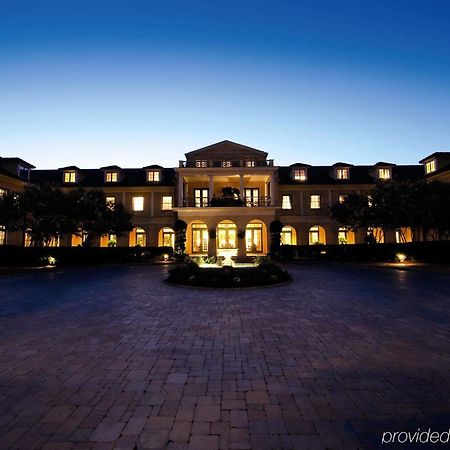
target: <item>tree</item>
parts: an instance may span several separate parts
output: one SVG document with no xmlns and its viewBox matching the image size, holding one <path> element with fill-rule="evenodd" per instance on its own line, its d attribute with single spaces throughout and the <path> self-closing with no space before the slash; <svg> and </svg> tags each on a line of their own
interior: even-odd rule
<svg viewBox="0 0 450 450">
<path fill-rule="evenodd" d="M 271 237 L 270 252 L 272 255 L 276 255 L 279 253 L 281 242 L 281 233 L 283 226 L 283 225 L 279 220 L 275 220 L 270 223 L 269 228 L 270 233 Z"/>
<path fill-rule="evenodd" d="M 174 225 L 175 237 L 175 251 L 180 254 L 184 254 L 185 253 L 186 245 L 186 237 L 187 223 L 182 220 L 176 220 Z"/>
<path fill-rule="evenodd" d="M 85 233 L 85 245 L 90 246 L 93 240 L 102 236 L 111 234 L 119 236 L 128 231 L 132 230 L 131 215 L 123 206 L 121 203 L 107 203 L 104 192 L 99 190 L 86 190 L 81 188 L 68 194 L 68 202 L 71 206 L 70 222 L 73 233 L 78 235 Z"/>
</svg>

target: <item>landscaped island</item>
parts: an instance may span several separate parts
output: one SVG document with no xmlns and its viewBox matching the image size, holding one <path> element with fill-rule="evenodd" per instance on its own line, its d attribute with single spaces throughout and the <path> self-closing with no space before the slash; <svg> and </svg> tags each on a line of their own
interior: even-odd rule
<svg viewBox="0 0 450 450">
<path fill-rule="evenodd" d="M 195 262 L 191 262 L 185 265 L 176 267 L 171 270 L 167 279 L 167 283 L 174 284 L 198 287 L 219 288 L 239 288 L 271 285 L 288 282 L 292 280 L 290 274 L 275 264 L 271 263 L 265 263 L 252 267 L 233 267 L 229 266 L 209 268 L 205 268 L 199 267 Z"/>
</svg>

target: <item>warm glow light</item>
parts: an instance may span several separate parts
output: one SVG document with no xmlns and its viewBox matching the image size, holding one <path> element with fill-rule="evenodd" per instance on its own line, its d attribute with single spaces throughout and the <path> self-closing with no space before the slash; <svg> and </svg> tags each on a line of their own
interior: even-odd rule
<svg viewBox="0 0 450 450">
<path fill-rule="evenodd" d="M 402 263 L 407 259 L 407 255 L 401 253 L 397 253 L 396 256 L 397 262 L 398 260 L 401 264 Z"/>
</svg>

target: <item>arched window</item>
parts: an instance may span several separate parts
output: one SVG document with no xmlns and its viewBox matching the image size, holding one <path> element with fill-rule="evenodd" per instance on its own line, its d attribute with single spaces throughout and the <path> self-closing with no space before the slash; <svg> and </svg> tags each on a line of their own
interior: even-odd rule
<svg viewBox="0 0 450 450">
<path fill-rule="evenodd" d="M 280 236 L 280 241 L 281 245 L 297 245 L 297 243 L 296 230 L 291 226 L 283 226 Z"/>
</svg>

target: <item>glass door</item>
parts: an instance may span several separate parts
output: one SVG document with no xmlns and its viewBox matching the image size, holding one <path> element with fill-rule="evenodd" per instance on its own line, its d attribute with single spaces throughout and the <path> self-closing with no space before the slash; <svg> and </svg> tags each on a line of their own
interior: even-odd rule
<svg viewBox="0 0 450 450">
<path fill-rule="evenodd" d="M 245 188 L 245 200 L 246 206 L 251 206 L 249 207 L 255 206 L 259 206 L 259 188 Z"/>
<path fill-rule="evenodd" d="M 204 207 L 208 206 L 209 200 L 209 189 L 205 188 L 197 188 L 195 189 L 194 190 L 194 203 L 195 207 Z"/>
</svg>

